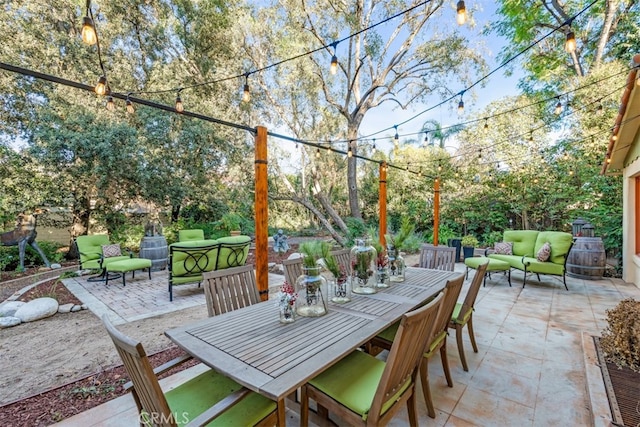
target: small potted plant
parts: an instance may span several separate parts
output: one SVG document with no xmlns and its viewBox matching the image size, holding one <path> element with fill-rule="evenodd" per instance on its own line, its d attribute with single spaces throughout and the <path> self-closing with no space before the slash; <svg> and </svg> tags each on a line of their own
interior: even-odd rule
<svg viewBox="0 0 640 427">
<path fill-rule="evenodd" d="M 331 273 L 331 278 L 328 279 L 328 283 L 331 301 L 335 303 L 345 303 L 351 301 L 351 293 L 350 284 L 348 280 L 347 273 L 344 266 L 338 263 L 334 256 L 330 252 L 331 247 L 327 244 L 322 246 L 322 259 L 318 262 L 321 264 Z"/>
<path fill-rule="evenodd" d="M 462 238 L 461 243 L 463 250 L 463 255 L 465 259 L 470 258 L 474 256 L 474 249 L 479 243 L 478 239 L 472 235 L 466 235 Z"/>
<path fill-rule="evenodd" d="M 285 281 L 281 287 L 280 291 L 276 295 L 275 301 L 279 310 L 279 318 L 281 323 L 292 323 L 295 319 L 295 302 L 298 296 L 293 286 Z"/>
<path fill-rule="evenodd" d="M 414 233 L 414 226 L 406 216 L 403 220 L 399 231 L 395 234 L 390 233 L 386 235 L 387 245 L 387 251 L 389 266 L 390 282 L 403 282 L 405 279 L 405 262 L 401 252 L 404 248 L 405 241 Z"/>
<path fill-rule="evenodd" d="M 316 241 L 310 241 L 300 244 L 299 249 L 302 256 L 303 267 L 302 265 L 303 274 L 296 281 L 296 287 L 299 297 L 296 302 L 296 313 L 301 316 L 306 317 L 318 317 L 326 314 L 328 309 L 326 299 L 328 294 L 327 287 L 327 281 L 320 273 L 321 267 L 318 263 L 326 249 L 328 242 Z"/>
</svg>

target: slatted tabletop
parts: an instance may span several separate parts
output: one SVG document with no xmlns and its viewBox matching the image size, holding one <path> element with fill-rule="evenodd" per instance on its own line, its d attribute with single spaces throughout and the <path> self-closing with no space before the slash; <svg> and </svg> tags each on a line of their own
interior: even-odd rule
<svg viewBox="0 0 640 427">
<path fill-rule="evenodd" d="M 351 303 L 331 304 L 325 316 L 314 318 L 297 317 L 296 322 L 289 324 L 281 324 L 278 319 L 278 311 L 274 301 L 267 301 L 167 331 L 166 335 L 185 351 L 214 369 L 232 378 L 245 386 L 274 400 L 283 399 L 310 379 L 348 354 L 397 320 L 405 313 L 436 295 L 444 286 L 447 280 L 457 277 L 460 273 L 412 268 L 408 268 L 405 282 L 395 284 L 373 295 L 353 295 Z"/>
</svg>

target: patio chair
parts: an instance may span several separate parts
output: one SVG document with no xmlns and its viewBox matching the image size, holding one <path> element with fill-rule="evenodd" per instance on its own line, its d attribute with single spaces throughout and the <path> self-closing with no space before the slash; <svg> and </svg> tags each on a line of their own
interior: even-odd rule
<svg viewBox="0 0 640 427">
<path fill-rule="evenodd" d="M 178 242 L 205 240 L 204 235 L 204 231 L 201 229 L 186 229 L 178 231 Z"/>
<path fill-rule="evenodd" d="M 447 281 L 444 291 L 444 296 L 442 305 L 438 313 L 433 333 L 428 340 L 424 351 L 423 358 L 420 368 L 420 372 L 423 391 L 428 410 L 428 413 L 431 418 L 435 418 L 435 411 L 432 400 L 428 378 L 428 361 L 439 349 L 444 372 L 448 386 L 453 387 L 446 351 L 446 339 L 448 331 L 448 325 L 450 321 L 464 281 L 464 276 L 462 273 L 458 278 Z M 397 334 L 398 323 L 396 323 L 383 331 L 369 342 L 372 347 L 378 347 L 389 350 L 395 341 Z"/>
<path fill-rule="evenodd" d="M 208 313 L 209 317 L 221 314 L 260 302 L 260 297 L 257 288 L 254 266 L 250 264 L 247 265 L 209 272 L 203 274 L 203 280 Z"/>
<path fill-rule="evenodd" d="M 282 264 L 284 269 L 285 279 L 287 282 L 293 286 L 295 286 L 297 278 L 303 274 L 302 268 L 303 262 L 302 258 L 295 258 L 293 259 L 283 260 Z"/>
<path fill-rule="evenodd" d="M 272 426 L 277 423 L 277 404 L 270 400 L 241 386 L 232 380 L 217 373 L 211 369 L 164 393 L 160 386 L 156 376 L 186 361 L 191 357 L 181 357 L 166 363 L 154 370 L 151 366 L 142 344 L 124 335 L 113 326 L 106 315 L 102 315 L 102 320 L 121 358 L 132 383 L 125 384 L 125 388 L 132 388 L 132 393 L 137 406 L 141 425 L 175 426 L 179 425 L 205 425 Z"/>
<path fill-rule="evenodd" d="M 474 309 L 474 305 L 479 291 L 480 285 L 483 282 L 489 262 L 487 261 L 479 266 L 476 270 L 468 291 L 463 302 L 457 302 L 455 306 L 447 328 L 456 329 L 456 338 L 459 355 L 463 366 L 464 371 L 469 371 L 464 352 L 462 337 L 462 330 L 466 324 L 474 352 L 477 353 L 478 351 L 474 335 L 472 317 Z"/>
<path fill-rule="evenodd" d="M 90 281 L 102 281 L 106 280 L 106 266 L 111 263 L 129 259 L 133 257 L 131 253 L 127 255 L 123 255 L 118 244 L 111 244 L 108 234 L 98 234 L 94 235 L 83 235 L 76 237 L 75 242 L 79 254 L 80 270 L 99 270 L 99 275 L 87 279 Z M 115 275 L 110 278 L 116 278 L 120 275 Z"/>
<path fill-rule="evenodd" d="M 345 425 L 364 425 L 369 426 L 386 425 L 402 406 L 406 403 L 410 425 L 414 426 L 418 424 L 415 396 L 415 387 L 418 368 L 427 338 L 432 335 L 436 317 L 443 299 L 442 292 L 427 305 L 404 315 L 401 320 L 396 338 L 385 362 L 361 351 L 353 352 L 305 384 L 301 389 L 300 425 L 307 426 L 309 415 L 309 398 L 317 402 L 318 414 L 326 419 L 330 410 L 345 420 Z"/>
<path fill-rule="evenodd" d="M 433 269 L 449 271 L 454 271 L 455 265 L 455 247 L 424 245 L 422 245 L 419 263 L 419 267 Z"/>
</svg>

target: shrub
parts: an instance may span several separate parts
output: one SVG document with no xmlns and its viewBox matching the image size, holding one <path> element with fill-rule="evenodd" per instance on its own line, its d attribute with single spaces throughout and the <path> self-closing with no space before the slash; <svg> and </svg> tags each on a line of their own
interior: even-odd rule
<svg viewBox="0 0 640 427">
<path fill-rule="evenodd" d="M 475 236 L 471 235 L 466 235 L 462 238 L 461 243 L 462 247 L 477 247 L 479 243 L 477 238 Z"/>
<path fill-rule="evenodd" d="M 17 246 L 9 246 L 5 247 L 0 247 L 0 270 L 7 271 L 16 270 L 19 266 L 19 250 Z M 50 263 L 61 263 L 65 257 L 66 252 L 60 249 L 66 246 L 59 243 L 51 241 L 38 241 L 38 245 L 45 255 Z M 43 261 L 35 250 L 28 245 L 25 251 L 25 259 L 24 261 L 25 267 L 30 266 L 37 266 L 44 265 Z"/>
<path fill-rule="evenodd" d="M 503 233 L 499 231 L 493 231 L 488 233 L 483 237 L 483 241 L 486 247 L 494 247 L 495 243 L 500 242 L 503 240 Z"/>
<path fill-rule="evenodd" d="M 640 372 L 640 302 L 630 298 L 624 299 L 614 308 L 606 311 L 608 324 L 603 332 L 600 341 L 601 347 L 605 354 L 606 360 L 615 364 L 620 367 L 626 366 L 636 372 Z"/>
</svg>

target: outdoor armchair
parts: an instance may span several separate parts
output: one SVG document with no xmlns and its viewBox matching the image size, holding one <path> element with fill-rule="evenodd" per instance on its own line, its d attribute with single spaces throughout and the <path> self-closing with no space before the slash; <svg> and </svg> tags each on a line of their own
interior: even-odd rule
<svg viewBox="0 0 640 427">
<path fill-rule="evenodd" d="M 79 254 L 80 270 L 98 270 L 100 274 L 96 277 L 100 280 L 104 280 L 106 273 L 106 266 L 110 263 L 129 259 L 134 256 L 130 253 L 127 255 L 123 255 L 118 244 L 112 244 L 109 240 L 109 236 L 105 234 L 98 234 L 94 235 L 82 235 L 77 237 L 75 241 Z"/>
<path fill-rule="evenodd" d="M 234 381 L 217 373 L 211 369 L 164 393 L 156 376 L 190 359 L 190 357 L 182 357 L 173 360 L 153 370 L 142 344 L 121 333 L 110 322 L 107 315 L 103 315 L 102 320 L 121 358 L 127 373 L 131 379 L 131 384 L 125 384 L 125 388 L 131 388 L 139 413 L 140 425 L 151 425 L 174 426 L 180 425 L 237 426 L 274 426 L 277 422 L 277 403 L 270 400 L 241 386 Z"/>
</svg>

